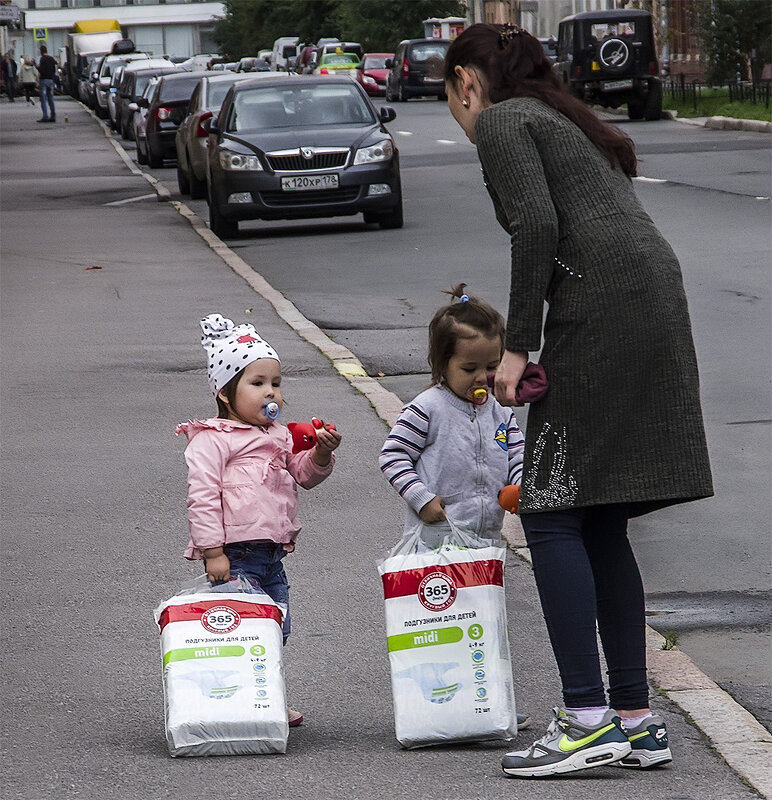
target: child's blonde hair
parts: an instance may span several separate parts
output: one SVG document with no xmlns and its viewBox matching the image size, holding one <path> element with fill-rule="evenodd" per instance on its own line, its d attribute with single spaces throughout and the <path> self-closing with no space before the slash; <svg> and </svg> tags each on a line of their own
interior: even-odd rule
<svg viewBox="0 0 772 800">
<path fill-rule="evenodd" d="M 442 307 L 436 312 L 429 326 L 429 341 L 428 360 L 431 367 L 433 384 L 437 384 L 442 381 L 448 362 L 455 352 L 457 340 L 479 334 L 489 338 L 500 338 L 502 354 L 504 349 L 505 323 L 503 317 L 488 303 L 465 293 L 466 283 L 460 283 L 445 292 L 456 300 Z M 470 335 L 465 329 L 471 329 L 475 332 Z"/>
</svg>

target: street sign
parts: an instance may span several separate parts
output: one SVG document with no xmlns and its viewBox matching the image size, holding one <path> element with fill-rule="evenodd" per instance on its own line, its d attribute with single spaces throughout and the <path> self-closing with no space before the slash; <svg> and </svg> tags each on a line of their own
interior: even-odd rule
<svg viewBox="0 0 772 800">
<path fill-rule="evenodd" d="M 34 41 L 39 42 L 44 42 L 48 40 L 48 28 L 34 28 L 33 33 Z"/>
</svg>

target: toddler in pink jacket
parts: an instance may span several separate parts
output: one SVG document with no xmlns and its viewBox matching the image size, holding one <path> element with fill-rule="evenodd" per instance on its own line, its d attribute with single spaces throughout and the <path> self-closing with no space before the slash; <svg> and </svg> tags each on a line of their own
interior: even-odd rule
<svg viewBox="0 0 772 800">
<path fill-rule="evenodd" d="M 282 560 L 292 550 L 300 528 L 297 519 L 297 484 L 309 490 L 325 479 L 333 470 L 333 452 L 341 442 L 341 433 L 323 427 L 316 431 L 316 445 L 295 454 L 289 429 L 276 421 L 282 407 L 281 367 L 278 355 L 250 324 L 237 325 L 217 313 L 201 319 L 202 344 L 207 354 L 209 383 L 218 407 L 219 417 L 182 423 L 175 431 L 188 437 L 185 459 L 188 467 L 187 507 L 190 540 L 184 556 L 189 559 L 204 559 L 207 576 L 212 582 L 228 580 L 232 571 L 242 571 L 262 588 L 273 600 L 287 607 L 283 628 L 285 642 L 290 633 L 289 588 Z M 303 716 L 290 708 L 290 726 L 301 724 Z"/>
</svg>

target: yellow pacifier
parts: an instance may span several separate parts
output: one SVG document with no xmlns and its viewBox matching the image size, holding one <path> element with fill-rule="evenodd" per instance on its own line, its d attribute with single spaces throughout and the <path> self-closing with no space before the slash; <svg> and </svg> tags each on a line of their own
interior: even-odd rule
<svg viewBox="0 0 772 800">
<path fill-rule="evenodd" d="M 483 388 L 478 388 L 473 391 L 473 403 L 477 405 L 483 405 L 487 402 L 489 395 L 487 389 Z"/>
</svg>

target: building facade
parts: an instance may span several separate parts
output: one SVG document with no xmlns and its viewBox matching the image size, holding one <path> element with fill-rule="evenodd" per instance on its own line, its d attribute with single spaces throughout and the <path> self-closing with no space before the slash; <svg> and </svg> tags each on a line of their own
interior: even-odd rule
<svg viewBox="0 0 772 800">
<path fill-rule="evenodd" d="M 41 44 L 45 44 L 50 54 L 60 58 L 68 34 L 75 22 L 96 19 L 116 19 L 120 24 L 124 36 L 134 41 L 137 50 L 151 53 L 159 57 L 164 55 L 186 57 L 201 53 L 218 52 L 212 36 L 216 19 L 226 16 L 223 3 L 200 0 L 14 0 L 13 4 L 20 9 L 24 27 L 19 30 L 6 30 L 6 47 L 18 60 L 22 55 L 37 56 Z"/>
</svg>

